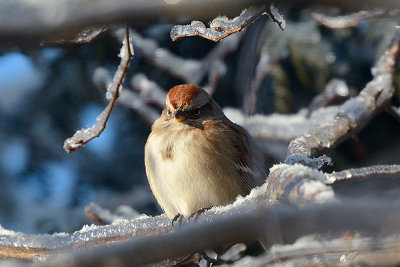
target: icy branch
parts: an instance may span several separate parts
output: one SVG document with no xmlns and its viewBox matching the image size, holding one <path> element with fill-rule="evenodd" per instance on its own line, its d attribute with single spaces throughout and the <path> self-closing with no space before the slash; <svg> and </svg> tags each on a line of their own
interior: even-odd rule
<svg viewBox="0 0 400 267">
<path fill-rule="evenodd" d="M 349 94 L 349 89 L 345 81 L 340 79 L 332 79 L 326 86 L 323 91 L 314 97 L 309 106 L 309 112 L 311 112 L 323 107 L 327 106 L 340 99 L 348 96 Z"/>
<path fill-rule="evenodd" d="M 276 7 L 272 4 L 271 4 L 269 9 L 266 9 L 266 12 L 271 19 L 275 22 L 282 31 L 284 30 L 286 26 L 286 22 L 282 15 L 281 15 Z"/>
<path fill-rule="evenodd" d="M 91 127 L 84 129 L 79 130 L 71 137 L 65 140 L 64 144 L 64 148 L 68 154 L 69 153 L 77 149 L 83 147 L 87 143 L 93 139 L 99 136 L 105 128 L 109 117 L 116 101 L 120 93 L 120 89 L 122 89 L 122 84 L 128 68 L 131 57 L 132 57 L 133 49 L 130 38 L 128 28 L 126 28 L 126 38 L 123 43 L 119 56 L 121 59 L 120 65 L 114 75 L 113 82 L 107 87 L 106 97 L 109 101 L 109 103 L 100 115 L 96 119 L 96 123 Z"/>
<path fill-rule="evenodd" d="M 334 183 L 338 181 L 347 180 L 375 178 L 400 178 L 400 165 L 377 165 L 373 166 L 355 169 L 350 169 L 338 172 L 334 172 L 330 174 L 326 174 L 327 179 L 330 184 Z"/>
<path fill-rule="evenodd" d="M 139 94 L 135 92 L 128 88 L 124 87 L 121 91 L 116 103 L 131 110 L 139 116 L 145 122 L 150 125 L 159 117 L 160 113 L 157 109 L 149 106 L 146 102 Z M 112 78 L 109 72 L 106 69 L 98 67 L 95 71 L 93 75 L 93 80 L 96 86 L 101 90 L 106 91 L 109 84 L 112 83 Z"/>
<path fill-rule="evenodd" d="M 112 2 L 105 0 L 82 0 L 72 1 L 62 0 L 58 1 L 48 0 L 36 1 L 24 0 L 16 1 L 0 1 L 0 40 L 9 43 L 21 43 L 21 40 L 36 42 L 43 40 L 71 39 L 84 28 L 90 25 L 94 26 L 98 25 L 121 24 L 126 22 L 134 24 L 138 27 L 150 21 L 154 22 L 167 19 L 171 21 L 182 17 L 182 15 L 200 20 L 212 19 L 221 14 L 232 16 L 250 5 L 264 4 L 268 6 L 279 1 L 265 0 L 246 0 L 236 1 L 234 6 L 230 0 L 206 0 L 200 1 L 184 0 L 171 4 L 167 1 L 150 0 L 144 1 L 116 0 Z M 391 9 L 400 8 L 400 2 L 396 0 L 369 0 L 359 1 L 337 0 L 298 0 L 295 7 L 302 8 L 310 4 L 316 4 L 322 6 L 335 6 L 351 12 L 367 9 L 392 7 Z M 280 0 L 279 5 L 290 4 L 294 1 Z"/>
<path fill-rule="evenodd" d="M 139 73 L 134 75 L 131 81 L 131 85 L 134 90 L 138 92 L 141 97 L 146 101 L 146 103 L 158 105 L 157 106 L 162 109 L 165 105 L 165 102 L 167 94 L 166 91 L 159 87 L 158 84 L 150 80 L 142 73 Z"/>
<path fill-rule="evenodd" d="M 171 30 L 170 36 L 173 41 L 175 41 L 182 37 L 191 36 L 200 36 L 207 39 L 217 42 L 226 37 L 236 32 L 240 31 L 250 24 L 265 12 L 267 6 L 253 7 L 243 10 L 241 14 L 237 17 L 230 19 L 224 16 L 215 18 L 214 20 L 210 22 L 210 26 L 208 29 L 201 21 L 192 21 L 190 25 L 175 25 Z"/>
<path fill-rule="evenodd" d="M 358 26 L 362 22 L 369 19 L 373 18 L 378 17 L 386 13 L 386 11 L 378 9 L 380 10 L 368 11 L 359 11 L 359 12 L 346 15 L 338 16 L 330 16 L 312 11 L 311 15 L 313 19 L 323 26 L 332 29 L 342 29 L 354 27 Z"/>
<path fill-rule="evenodd" d="M 55 265 L 82 266 L 106 266 L 112 258 L 114 264 L 140 266 L 146 264 L 159 262 L 166 259 L 172 259 L 200 251 L 211 246 L 217 247 L 229 243 L 233 243 L 255 239 L 261 240 L 266 248 L 280 240 L 289 243 L 306 234 L 319 233 L 337 233 L 349 231 L 362 231 L 366 233 L 398 233 L 397 223 L 400 219 L 400 204 L 396 202 L 389 203 L 376 200 L 369 202 L 355 200 L 348 203 L 330 203 L 322 205 L 312 205 L 302 209 L 287 205 L 271 205 L 265 202 L 259 202 L 248 210 L 237 207 L 236 211 L 224 216 L 210 217 L 211 211 L 199 216 L 203 219 L 197 223 L 184 225 L 180 229 L 169 234 L 136 239 L 107 248 L 94 248 L 72 254 L 67 254 L 51 259 L 47 264 L 51 266 Z M 279 254 L 275 253 L 276 258 L 279 262 Z M 347 259 L 351 262 L 351 258 Z"/>
<path fill-rule="evenodd" d="M 313 127 L 304 135 L 292 141 L 289 146 L 288 151 L 288 156 L 298 154 L 311 157 L 325 153 L 353 134 L 361 130 L 368 121 L 388 103 L 394 93 L 393 84 L 393 74 L 398 60 L 400 37 L 400 29 L 396 29 L 394 37 L 390 46 L 383 56 L 378 60 L 372 70 L 373 80 L 369 82 L 363 90 L 355 97 L 348 100 L 338 108 L 337 112 L 324 123 Z"/>
<path fill-rule="evenodd" d="M 238 124 L 244 126 L 256 139 L 284 142 L 288 142 L 306 133 L 309 129 L 325 122 L 327 116 L 333 116 L 337 111 L 337 107 L 325 107 L 313 112 L 307 117 L 307 110 L 301 110 L 297 113 L 288 115 L 275 113 L 268 115 L 256 114 L 250 117 L 245 115 L 241 110 L 233 108 L 224 108 L 224 112 L 229 119 Z"/>
<path fill-rule="evenodd" d="M 144 38 L 139 34 L 136 33 L 133 42 L 136 50 L 140 54 L 155 66 L 167 72 L 173 76 L 182 80 L 186 83 L 199 84 L 205 76 L 208 76 L 208 83 L 202 87 L 211 94 L 213 93 L 217 85 L 219 78 L 225 73 L 226 69 L 225 63 L 223 61 L 226 55 L 236 49 L 242 37 L 242 33 L 239 33 L 223 40 L 214 47 L 205 58 L 201 60 L 185 59 L 175 55 L 166 49 L 161 47 L 153 40 L 148 38 Z M 116 31 L 116 36 L 121 36 L 121 31 Z M 165 98 L 162 104 L 164 105 Z M 156 101 L 159 103 L 160 99 Z"/>
</svg>

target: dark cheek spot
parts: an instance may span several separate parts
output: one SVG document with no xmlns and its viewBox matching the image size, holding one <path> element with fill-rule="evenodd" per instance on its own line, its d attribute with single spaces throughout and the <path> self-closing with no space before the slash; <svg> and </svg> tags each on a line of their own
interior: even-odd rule
<svg viewBox="0 0 400 267">
<path fill-rule="evenodd" d="M 172 145 L 168 144 L 166 148 L 161 151 L 161 155 L 163 160 L 172 160 L 173 156 L 172 149 Z"/>
</svg>

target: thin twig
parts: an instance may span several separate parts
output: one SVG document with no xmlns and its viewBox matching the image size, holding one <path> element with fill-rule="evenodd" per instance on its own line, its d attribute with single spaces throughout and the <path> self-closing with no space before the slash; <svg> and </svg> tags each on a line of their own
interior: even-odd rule
<svg viewBox="0 0 400 267">
<path fill-rule="evenodd" d="M 79 130 L 71 137 L 65 140 L 64 144 L 64 148 L 68 154 L 69 153 L 82 147 L 87 143 L 101 134 L 105 128 L 110 115 L 113 108 L 118 97 L 121 86 L 128 69 L 130 60 L 132 58 L 132 54 L 128 28 L 126 25 L 126 38 L 121 49 L 121 62 L 117 70 L 114 75 L 113 83 L 109 87 L 107 91 L 107 95 L 111 95 L 109 103 L 100 115 L 96 119 L 96 124 L 89 128 Z M 123 50 L 126 49 L 126 52 Z"/>
</svg>

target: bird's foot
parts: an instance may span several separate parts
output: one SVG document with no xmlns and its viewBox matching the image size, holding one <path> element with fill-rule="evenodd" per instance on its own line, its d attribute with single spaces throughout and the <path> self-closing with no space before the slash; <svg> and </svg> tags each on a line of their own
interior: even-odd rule
<svg viewBox="0 0 400 267">
<path fill-rule="evenodd" d="M 193 213 L 188 217 L 188 221 L 192 220 L 196 221 L 200 214 L 201 214 L 212 208 L 212 206 L 206 208 L 202 208 Z"/>
<path fill-rule="evenodd" d="M 177 223 L 179 224 L 177 225 L 181 225 L 182 221 L 184 217 L 183 215 L 178 213 L 172 220 L 172 222 L 171 222 L 173 226 Z"/>
</svg>

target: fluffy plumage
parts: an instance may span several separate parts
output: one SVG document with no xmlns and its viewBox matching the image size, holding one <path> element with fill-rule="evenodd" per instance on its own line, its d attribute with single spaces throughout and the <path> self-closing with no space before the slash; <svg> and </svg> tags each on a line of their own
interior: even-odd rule
<svg viewBox="0 0 400 267">
<path fill-rule="evenodd" d="M 150 186 L 159 204 L 171 219 L 179 213 L 186 217 L 203 208 L 227 204 L 233 202 L 238 195 L 247 195 L 251 189 L 263 183 L 265 178 L 263 159 L 252 138 L 243 128 L 231 122 L 223 113 L 221 109 L 206 91 L 194 85 L 179 85 L 174 87 L 169 91 L 166 101 L 166 106 L 160 118 L 155 121 L 145 147 L 145 159 L 146 171 Z"/>
</svg>

